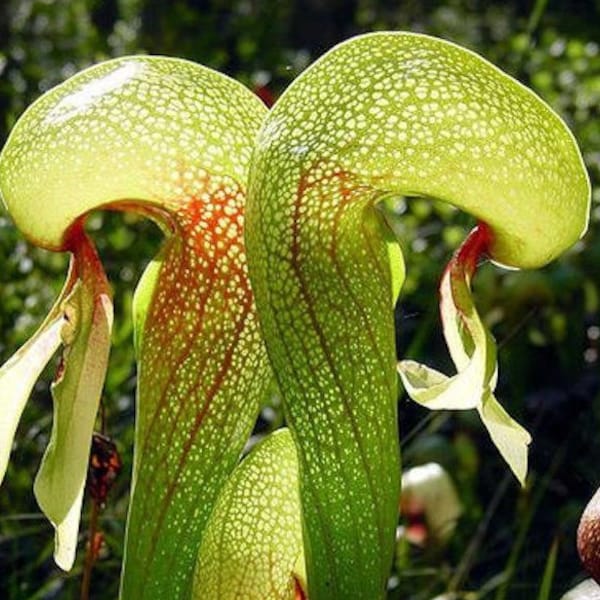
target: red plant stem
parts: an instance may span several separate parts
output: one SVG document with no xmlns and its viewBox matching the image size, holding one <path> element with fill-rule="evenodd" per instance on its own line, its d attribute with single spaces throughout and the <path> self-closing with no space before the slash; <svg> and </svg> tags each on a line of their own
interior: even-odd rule
<svg viewBox="0 0 600 600">
<path fill-rule="evenodd" d="M 88 542 L 86 551 L 81 588 L 80 600 L 89 600 L 89 595 L 92 571 L 97 557 L 96 540 L 96 536 L 100 506 L 97 500 L 93 499 L 92 503 L 88 533 Z"/>
</svg>

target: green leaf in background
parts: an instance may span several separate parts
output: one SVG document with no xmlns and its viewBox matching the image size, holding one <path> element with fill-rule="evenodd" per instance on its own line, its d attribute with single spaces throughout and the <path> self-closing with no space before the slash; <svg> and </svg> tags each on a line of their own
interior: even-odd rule
<svg viewBox="0 0 600 600">
<path fill-rule="evenodd" d="M 256 446 L 235 470 L 222 490 L 207 525 L 197 562 L 193 598 L 197 600 L 211 599 L 232 600 L 243 598 L 250 600 L 291 600 L 295 598 L 295 589 L 299 581 L 304 584 L 304 560 L 298 489 L 298 470 L 295 446 L 289 431 L 282 429 L 270 435 Z"/>
<path fill-rule="evenodd" d="M 392 278 L 387 241 L 390 233 L 375 205 L 391 195 L 440 199 L 465 210 L 490 227 L 489 254 L 494 261 L 517 268 L 542 266 L 573 244 L 588 227 L 590 186 L 575 140 L 559 117 L 529 90 L 475 54 L 448 42 L 417 34 L 383 32 L 354 38 L 334 48 L 301 74 L 274 105 L 261 130 L 251 172 L 247 210 L 246 240 L 250 275 L 268 352 L 283 396 L 288 423 L 298 447 L 303 530 L 310 600 L 381 598 L 385 592 L 396 527 L 400 471 L 396 417 L 397 387 L 393 316 L 388 301 L 399 281 Z M 463 398 L 464 405 L 479 405 L 501 448 L 515 429 L 481 385 L 479 396 Z M 495 383 L 493 350 L 487 342 L 478 345 L 475 370 L 481 383 Z M 459 362 L 470 359 L 474 348 L 454 344 Z M 422 370 L 427 384 L 446 385 L 444 377 Z M 517 456 L 507 459 L 523 470 Z"/>
<path fill-rule="evenodd" d="M 157 57 L 128 57 L 93 66 L 42 96 L 22 117 L 13 130 L 0 158 L 0 191 L 14 221 L 30 240 L 49 249 L 87 252 L 80 226 L 89 212 L 97 208 L 132 211 L 157 221 L 167 237 L 158 258 L 149 266 L 135 301 L 138 388 L 133 486 L 128 519 L 121 596 L 125 598 L 188 598 L 202 532 L 220 489 L 239 459 L 271 378 L 260 336 L 246 269 L 243 242 L 245 188 L 254 139 L 267 110 L 258 98 L 234 80 L 188 61 Z M 66 370 L 54 390 L 57 405 L 53 437 L 35 491 L 54 523 L 63 523 L 61 555 L 72 551 L 77 527 L 74 514 L 82 477 L 65 469 L 85 463 L 84 438 L 89 439 L 98 398 L 86 397 L 86 390 L 99 391 L 108 348 L 107 293 L 99 294 L 94 282 L 103 277 L 99 262 L 91 275 L 86 272 L 69 310 L 81 321 L 67 344 Z"/>
<path fill-rule="evenodd" d="M 540 584 L 539 592 L 536 600 L 549 600 L 551 596 L 552 586 L 555 572 L 559 549 L 559 543 L 558 539 L 554 539 L 550 548 L 546 562 L 542 580 Z"/>
</svg>

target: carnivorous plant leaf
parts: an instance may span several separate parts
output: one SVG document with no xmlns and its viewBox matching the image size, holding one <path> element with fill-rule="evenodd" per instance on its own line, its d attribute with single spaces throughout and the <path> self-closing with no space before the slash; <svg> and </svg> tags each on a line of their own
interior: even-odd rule
<svg viewBox="0 0 600 600">
<path fill-rule="evenodd" d="M 391 562 L 398 501 L 400 468 L 396 426 L 397 382 L 393 315 L 388 301 L 399 284 L 388 251 L 390 233 L 376 204 L 390 194 L 439 198 L 469 212 L 490 229 L 485 251 L 495 262 L 517 268 L 537 267 L 550 261 L 577 240 L 587 227 L 590 190 L 581 157 L 568 128 L 537 96 L 479 56 L 453 44 L 422 35 L 399 33 L 379 33 L 360 36 L 335 47 L 300 75 L 276 103 L 262 126 L 252 164 L 247 209 L 246 241 L 250 274 L 266 344 L 283 397 L 289 426 L 299 451 L 300 492 L 309 599 L 382 598 Z M 511 428 L 488 394 L 495 384 L 493 351 L 481 329 L 472 329 L 451 350 L 461 369 L 476 353 L 465 337 L 478 337 L 476 378 L 461 388 L 463 405 L 489 406 L 482 414 L 501 448 L 511 434 L 492 422 Z M 442 376 L 425 370 L 426 385 L 450 386 Z M 506 456 L 518 473 L 523 468 L 516 457 Z"/>
<path fill-rule="evenodd" d="M 204 534 L 195 574 L 194 599 L 236 600 L 242 598 L 249 600 L 294 600 L 296 583 L 304 578 L 302 540 L 296 449 L 288 430 L 282 429 L 270 435 L 251 451 L 248 457 L 238 466 L 222 489 Z"/>
<path fill-rule="evenodd" d="M 580 520 L 577 532 L 577 547 L 580 559 L 587 572 L 591 575 L 596 584 L 600 584 L 600 488 L 595 493 L 585 508 Z"/>
<path fill-rule="evenodd" d="M 79 265 L 84 247 L 83 220 L 94 209 L 131 210 L 157 221 L 167 236 L 159 256 L 148 268 L 135 299 L 138 386 L 134 468 L 121 593 L 123 598 L 190 598 L 192 576 L 202 532 L 220 489 L 235 465 L 248 436 L 270 377 L 255 317 L 253 299 L 246 273 L 243 231 L 246 179 L 255 136 L 267 110 L 251 92 L 227 77 L 187 61 L 158 57 L 126 57 L 94 66 L 47 93 L 26 112 L 14 128 L 0 159 L 0 187 L 5 203 L 16 224 L 32 242 L 50 249 L 72 251 Z M 61 407 L 57 409 L 54 436 L 35 487 L 38 496 L 51 519 L 62 518 L 78 486 L 65 470 L 75 459 L 69 452 L 82 444 L 98 401 L 101 366 L 107 354 L 108 324 L 107 293 L 96 283 L 104 277 L 99 261 L 90 269 L 77 271 L 80 283 L 73 340 L 66 340 L 65 370 L 54 390 Z M 85 397 L 85 384 L 94 388 L 94 398 Z"/>
</svg>

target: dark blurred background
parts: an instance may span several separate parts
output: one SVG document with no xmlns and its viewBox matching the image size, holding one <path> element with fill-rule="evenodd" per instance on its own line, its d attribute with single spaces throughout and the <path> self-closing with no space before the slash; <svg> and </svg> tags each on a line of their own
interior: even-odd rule
<svg viewBox="0 0 600 600">
<path fill-rule="evenodd" d="M 137 53 L 174 55 L 200 62 L 238 78 L 266 98 L 274 98 L 311 62 L 332 45 L 360 32 L 384 29 L 419 31 L 440 36 L 475 50 L 531 87 L 562 115 L 580 143 L 594 188 L 589 235 L 556 263 L 537 272 L 508 272 L 484 264 L 475 281 L 476 301 L 501 346 L 499 396 L 507 410 L 533 433 L 529 485 L 521 491 L 496 452 L 475 414 L 432 414 L 400 398 L 400 431 L 406 468 L 433 460 L 445 465 L 456 483 L 465 512 L 447 549 L 398 545 L 395 571 L 390 581 L 390 598 L 430 599 L 447 591 L 446 600 L 492 598 L 499 600 L 556 598 L 583 577 L 575 551 L 575 531 L 581 510 L 600 482 L 600 319 L 600 235 L 600 0 L 509 2 L 474 0 L 425 1 L 327 0 L 243 0 L 227 2 L 219 0 L 1 0 L 0 5 L 0 145 L 24 108 L 42 93 L 87 65 L 115 56 Z M 110 368 L 103 401 L 106 432 L 115 439 L 125 466 L 100 520 L 106 541 L 93 575 L 91 598 L 116 598 L 132 455 L 135 374 L 132 348 L 131 299 L 136 280 L 161 243 L 156 227 L 131 216 L 95 213 L 88 222 L 115 290 L 116 318 Z M 20 426 L 11 463 L 0 493 L 0 599 L 78 598 L 89 506 L 85 504 L 79 557 L 73 571 L 64 575 L 52 563 L 53 535 L 33 500 L 32 481 L 50 432 L 51 400 L 48 389 L 49 373 L 37 386 Z M 394 203 L 395 226 L 406 256 L 408 276 L 397 312 L 398 353 L 450 371 L 450 366 L 439 325 L 435 293 L 443 265 L 472 225 L 468 218 L 443 204 L 398 198 Z M 0 209 L 0 360 L 5 360 L 34 331 L 61 287 L 68 257 L 34 249 L 15 231 L 6 213 Z M 283 422 L 277 397 L 262 412 L 254 435 L 263 435 Z M 547 596 L 541 581 L 553 583 Z"/>
</svg>

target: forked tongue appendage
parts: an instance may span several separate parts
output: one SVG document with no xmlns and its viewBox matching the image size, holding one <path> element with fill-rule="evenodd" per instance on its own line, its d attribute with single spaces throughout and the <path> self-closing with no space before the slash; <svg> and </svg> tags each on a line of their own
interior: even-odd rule
<svg viewBox="0 0 600 600">
<path fill-rule="evenodd" d="M 0 484 L 5 475 L 16 431 L 22 412 L 36 382 L 45 367 L 61 345 L 61 331 L 64 321 L 62 306 L 64 301 L 72 291 L 77 279 L 72 263 L 66 281 L 58 298 L 38 330 L 0 367 Z"/>
<path fill-rule="evenodd" d="M 449 377 L 431 368 L 411 360 L 400 361 L 398 368 L 404 386 L 408 395 L 415 401 L 430 409 L 449 409 L 460 410 L 476 408 L 495 445 L 519 481 L 523 486 L 527 471 L 527 448 L 531 438 L 527 431 L 512 419 L 501 406 L 494 395 L 497 379 L 497 362 L 495 341 L 478 314 L 472 298 L 471 281 L 476 271 L 478 262 L 486 253 L 491 241 L 491 232 L 485 224 L 479 224 L 455 253 L 444 272 L 440 285 L 440 310 L 445 340 L 457 371 L 456 375 Z"/>
<path fill-rule="evenodd" d="M 63 320 L 60 336 L 64 351 L 52 388 L 54 411 L 51 437 L 35 481 L 34 490 L 40 508 L 54 525 L 56 533 L 55 560 L 60 567 L 66 570 L 71 568 L 75 554 L 79 526 L 81 505 L 88 464 L 91 440 L 107 368 L 113 312 L 110 288 L 95 248 L 80 227 L 69 237 L 69 248 L 73 253 L 73 270 L 77 280 L 62 304 Z"/>
</svg>

